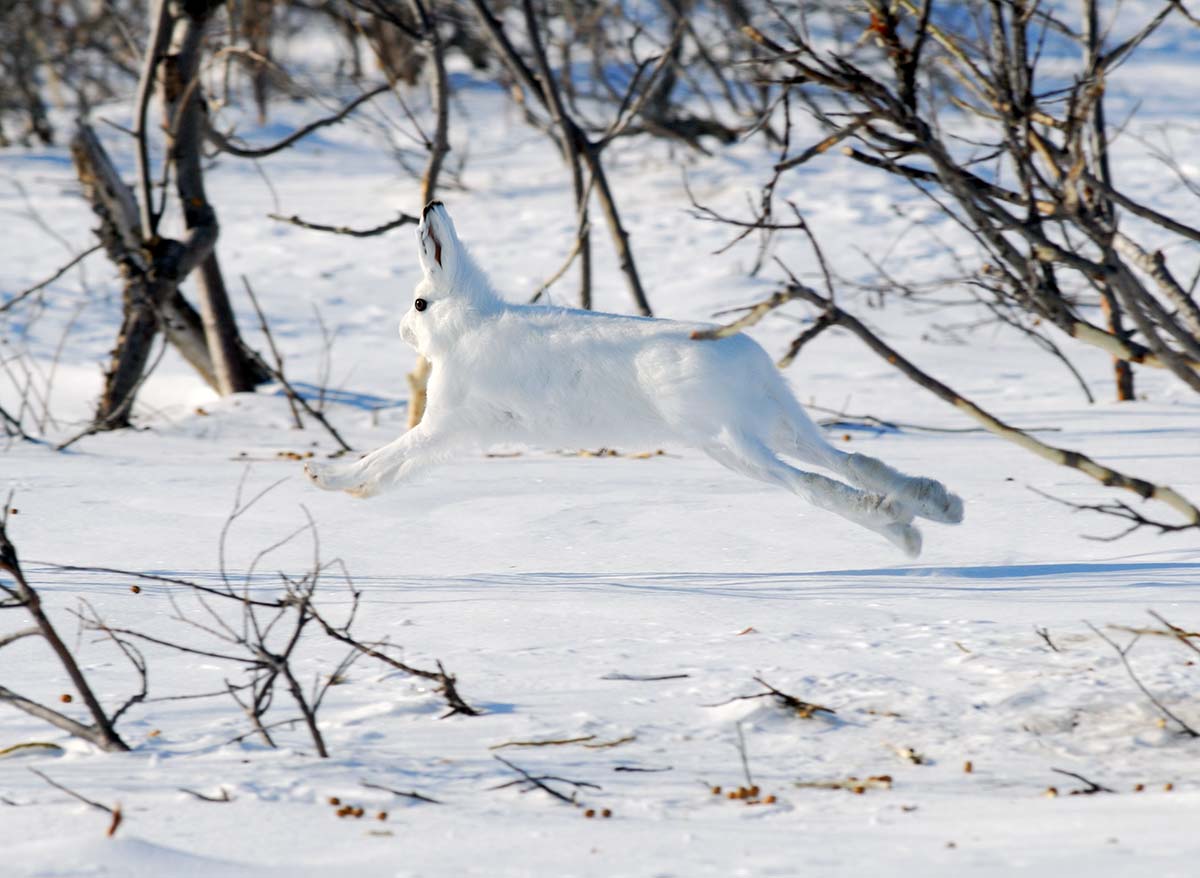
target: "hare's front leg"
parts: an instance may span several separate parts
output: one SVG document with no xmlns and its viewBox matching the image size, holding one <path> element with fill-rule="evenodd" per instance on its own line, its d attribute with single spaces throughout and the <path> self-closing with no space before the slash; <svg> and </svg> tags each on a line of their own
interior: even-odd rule
<svg viewBox="0 0 1200 878">
<path fill-rule="evenodd" d="M 312 460 L 304 462 L 304 473 L 312 483 L 325 490 L 343 490 L 356 484 L 355 475 L 359 467 L 360 461 L 350 464 L 324 463 Z"/>
<path fill-rule="evenodd" d="M 416 471 L 441 460 L 452 451 L 453 445 L 446 435 L 422 423 L 390 443 L 349 464 L 323 464 L 311 461 L 305 464 L 306 475 L 317 486 L 327 490 L 343 490 L 359 497 L 368 497 L 413 475 Z"/>
</svg>

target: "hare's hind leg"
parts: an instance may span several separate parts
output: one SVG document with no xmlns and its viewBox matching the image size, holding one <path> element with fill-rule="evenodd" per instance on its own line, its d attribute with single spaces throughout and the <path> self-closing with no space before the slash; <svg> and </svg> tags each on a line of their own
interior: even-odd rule
<svg viewBox="0 0 1200 878">
<path fill-rule="evenodd" d="M 861 491 L 827 477 L 797 469 L 784 462 L 764 444 L 754 438 L 742 436 L 735 438 L 725 435 L 720 441 L 705 444 L 702 449 L 715 460 L 728 468 L 753 478 L 785 488 L 802 497 L 818 507 L 832 512 L 879 533 L 911 557 L 919 555 L 921 548 L 921 533 L 911 524 L 912 516 L 904 507 L 881 495 Z"/>
<path fill-rule="evenodd" d="M 844 452 L 827 443 L 814 423 L 798 408 L 781 425 L 772 441 L 782 453 L 828 468 L 857 487 L 889 497 L 897 504 L 911 510 L 911 514 L 934 521 L 956 524 L 963 520 L 963 501 L 938 481 L 923 477 L 909 476 L 868 455 Z"/>
</svg>

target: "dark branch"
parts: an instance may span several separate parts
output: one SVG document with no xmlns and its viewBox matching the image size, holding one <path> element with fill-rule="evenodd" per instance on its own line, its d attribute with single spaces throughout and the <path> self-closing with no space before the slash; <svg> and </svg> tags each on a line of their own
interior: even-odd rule
<svg viewBox="0 0 1200 878">
<path fill-rule="evenodd" d="M 207 136 L 220 150 L 244 158 L 261 158 L 283 150 L 315 131 L 338 123 L 362 104 L 391 89 L 391 85 L 383 84 L 361 95 L 349 103 L 335 114 L 310 123 L 277 142 L 268 146 L 258 148 L 242 147 L 232 142 L 230 138 L 216 129 L 211 123 L 207 123 Z"/>
</svg>

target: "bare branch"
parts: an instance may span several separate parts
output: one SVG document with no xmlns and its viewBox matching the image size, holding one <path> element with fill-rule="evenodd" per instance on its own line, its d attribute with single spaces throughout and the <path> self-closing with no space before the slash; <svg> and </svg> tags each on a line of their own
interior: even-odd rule
<svg viewBox="0 0 1200 878">
<path fill-rule="evenodd" d="M 41 635 L 41 630 L 36 627 L 31 627 L 25 629 L 19 630 L 10 634 L 0 637 L 0 649 L 27 637 Z"/>
<path fill-rule="evenodd" d="M 1185 518 L 1182 527 L 1200 527 L 1200 509 L 1170 487 L 1135 478 L 1100 464 L 1080 452 L 1050 446 L 1025 432 L 1004 422 L 918 368 L 886 343 L 857 319 L 814 290 L 801 284 L 793 283 L 770 300 L 789 301 L 794 298 L 800 298 L 825 310 L 833 322 L 850 330 L 878 355 L 915 382 L 965 413 L 993 433 L 1053 463 L 1077 470 L 1105 485 L 1130 491 L 1145 499 L 1151 499 L 1164 503 Z"/>
<path fill-rule="evenodd" d="M 597 737 L 594 734 L 581 737 L 562 739 L 523 741 L 510 741 L 499 744 L 489 746 L 488 750 L 496 750 L 511 747 L 536 747 L 565 745 L 592 741 Z"/>
<path fill-rule="evenodd" d="M 220 788 L 221 791 L 219 796 L 210 796 L 189 788 L 179 787 L 179 791 L 191 796 L 200 801 L 211 803 L 228 803 L 236 800 L 230 795 L 227 789 L 223 787 Z"/>
<path fill-rule="evenodd" d="M 285 216 L 277 214 L 268 214 L 268 218 L 307 229 L 361 238 L 374 237 L 403 226 L 418 223 L 418 217 L 400 211 L 397 218 L 381 225 L 365 229 L 356 229 L 345 226 L 335 226 L 315 223 L 303 220 L 297 215 Z"/>
<path fill-rule="evenodd" d="M 1085 788 L 1071 791 L 1068 795 L 1087 795 L 1099 793 L 1115 793 L 1116 791 L 1112 789 L 1098 784 L 1080 774 L 1065 770 L 1054 768 L 1050 768 L 1053 772 L 1070 777 L 1080 781 L 1086 785 Z"/>
<path fill-rule="evenodd" d="M 1044 627 L 1040 628 L 1035 626 L 1034 631 L 1037 636 L 1042 639 L 1053 652 L 1060 653 L 1061 651 L 1053 642 L 1050 637 L 1048 629 Z"/>
<path fill-rule="evenodd" d="M 284 388 L 290 403 L 301 407 L 312 417 L 320 423 L 338 444 L 343 452 L 352 451 L 351 447 L 344 439 L 323 413 L 309 404 L 307 400 L 290 384 L 282 370 L 282 360 L 271 338 L 266 320 L 247 278 L 243 274 L 242 279 L 244 287 L 253 305 L 264 333 L 267 337 L 278 364 L 277 369 L 263 364 L 267 370 Z"/>
<path fill-rule="evenodd" d="M 101 249 L 103 245 L 97 244 L 78 254 L 67 263 L 58 269 L 54 274 L 42 281 L 18 293 L 0 305 L 0 314 L 10 310 L 20 302 L 54 282 L 72 268 L 81 262 L 87 257 Z"/>
<path fill-rule="evenodd" d="M 497 754 L 492 754 L 495 759 L 521 776 L 520 780 L 497 786 L 491 789 L 502 789 L 515 784 L 526 785 L 527 789 L 540 789 L 553 797 L 567 804 L 579 805 L 575 792 L 568 796 L 549 786 L 548 782 L 557 782 L 569 784 L 577 788 L 602 789 L 598 785 L 586 782 L 574 781 L 563 778 L 543 775 L 536 776 L 502 757 Z"/>
<path fill-rule="evenodd" d="M 1179 728 L 1180 732 L 1191 738 L 1200 738 L 1200 731 L 1193 727 L 1164 705 L 1160 699 L 1146 687 L 1134 671 L 1128 659 L 1128 653 L 1137 642 L 1141 635 L 1135 635 L 1128 645 L 1123 648 L 1089 622 L 1084 622 L 1090 629 L 1116 652 L 1129 677 L 1157 710 L 1167 719 L 1175 723 Z"/>
<path fill-rule="evenodd" d="M 360 95 L 336 113 L 303 126 L 279 141 L 268 146 L 256 148 L 239 146 L 209 122 L 206 126 L 206 135 L 220 150 L 243 158 L 261 158 L 283 150 L 317 130 L 339 123 L 359 106 L 377 96 L 392 89 L 389 84 L 382 84 Z"/>
<path fill-rule="evenodd" d="M 49 785 L 65 793 L 79 801 L 91 807 L 111 815 L 115 813 L 116 809 L 90 799 L 51 779 L 48 775 L 34 768 L 27 769 L 40 778 Z"/>
<path fill-rule="evenodd" d="M 328 636 L 348 645 L 364 654 L 405 673 L 434 681 L 439 684 L 438 690 L 451 709 L 442 718 L 460 714 L 470 716 L 481 716 L 481 711 L 467 704 L 458 693 L 455 676 L 447 673 L 441 663 L 437 662 L 437 672 L 417 668 L 388 655 L 375 645 L 362 642 L 354 638 L 343 628 L 335 628 L 314 608 L 309 607 L 313 617 L 323 629 Z"/>
<path fill-rule="evenodd" d="M 111 718 L 101 705 L 71 652 L 62 640 L 41 605 L 40 597 L 24 577 L 15 548 L 7 533 L 7 511 L 11 506 L 11 492 L 4 504 L 5 515 L 0 519 L 0 570 L 9 574 L 15 582 L 15 590 L 24 608 L 32 617 L 41 635 L 51 648 L 89 711 L 95 725 L 86 726 L 60 713 L 21 696 L 0 685 L 0 700 L 48 722 L 107 751 L 128 751 L 129 748 L 116 732 Z"/>
<path fill-rule="evenodd" d="M 440 801 L 414 791 L 404 791 L 398 790 L 385 786 L 365 781 L 360 781 L 361 786 L 365 788 L 378 790 L 390 793 L 394 795 L 418 801 L 435 804 L 443 804 Z"/>
<path fill-rule="evenodd" d="M 770 697 L 774 698 L 779 706 L 786 708 L 795 712 L 797 716 L 803 719 L 811 719 L 818 713 L 836 714 L 835 710 L 816 704 L 807 702 L 779 690 L 756 675 L 753 680 L 763 686 L 766 691 L 745 695 L 735 696 L 722 702 L 704 706 L 711 707 L 720 706 L 742 700 L 754 700 L 759 698 Z"/>
<path fill-rule="evenodd" d="M 1200 638 L 1200 632 L 1190 632 L 1169 622 L 1157 612 L 1151 610 L 1147 612 L 1154 618 L 1166 627 L 1167 630 L 1186 647 L 1195 653 L 1200 654 L 1200 647 L 1193 643 L 1192 639 Z"/>
</svg>

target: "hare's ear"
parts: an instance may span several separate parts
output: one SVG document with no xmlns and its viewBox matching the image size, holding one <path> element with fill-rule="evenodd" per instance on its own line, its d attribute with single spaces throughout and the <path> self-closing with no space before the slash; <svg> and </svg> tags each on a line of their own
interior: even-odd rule
<svg viewBox="0 0 1200 878">
<path fill-rule="evenodd" d="M 438 201 L 433 201 L 425 206 L 418 229 L 419 258 L 425 276 L 433 282 L 454 278 L 462 247 L 452 221 L 443 204 Z"/>
</svg>

